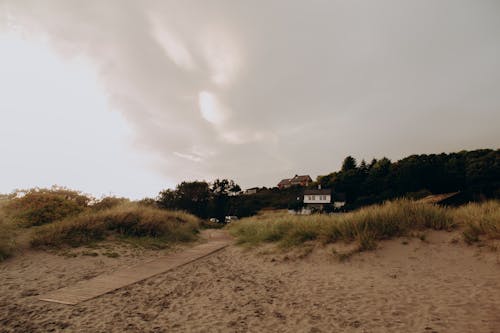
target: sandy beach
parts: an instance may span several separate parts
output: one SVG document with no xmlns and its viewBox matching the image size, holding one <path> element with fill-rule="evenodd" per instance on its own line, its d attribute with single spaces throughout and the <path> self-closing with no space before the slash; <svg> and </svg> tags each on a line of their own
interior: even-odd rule
<svg viewBox="0 0 500 333">
<path fill-rule="evenodd" d="M 457 240 L 458 233 L 429 232 L 425 241 L 415 238 L 402 238 L 381 242 L 377 250 L 354 255 L 346 261 L 339 261 L 331 247 L 309 246 L 285 253 L 270 246 L 248 249 L 233 245 L 208 257 L 75 306 L 70 306 L 38 301 L 38 295 L 164 254 L 164 251 L 134 250 L 123 247 L 113 249 L 121 255 L 115 258 L 101 254 L 110 249 L 76 249 L 69 253 L 26 252 L 0 264 L 0 332 L 295 332 L 453 332 L 500 333 L 500 252 L 487 247 L 468 246 Z"/>
</svg>

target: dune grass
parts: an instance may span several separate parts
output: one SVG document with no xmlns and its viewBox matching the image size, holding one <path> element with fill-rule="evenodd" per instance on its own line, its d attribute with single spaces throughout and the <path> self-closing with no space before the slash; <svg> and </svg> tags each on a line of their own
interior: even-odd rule
<svg viewBox="0 0 500 333">
<path fill-rule="evenodd" d="M 67 217 L 77 215 L 81 213 L 87 208 L 91 198 L 79 192 L 63 188 L 56 187 L 48 189 L 33 188 L 29 190 L 21 191 L 4 203 L 3 211 L 7 215 L 20 226 L 27 227 L 36 226 L 45 224 L 60 220 Z"/>
<path fill-rule="evenodd" d="M 131 203 L 127 203 L 110 208 L 97 211 L 92 210 L 63 220 L 40 227 L 31 242 L 32 247 L 58 247 L 69 246 L 76 247 L 112 237 L 130 237 L 139 238 L 150 237 L 162 242 L 184 242 L 194 240 L 199 228 L 199 220 L 195 216 L 182 212 L 173 212 Z"/>
<path fill-rule="evenodd" d="M 10 257 L 15 249 L 15 244 L 16 228 L 12 224 L 4 220 L 0 215 L 0 262 Z"/>
<path fill-rule="evenodd" d="M 4 208 L 6 204 L 8 204 L 10 197 L 3 195 L 0 198 L 0 262 L 6 259 L 11 256 L 15 248 L 15 239 L 17 232 L 17 228 L 11 219 L 5 212 Z"/>
<path fill-rule="evenodd" d="M 350 213 L 335 215 L 320 215 L 298 216 L 281 214 L 268 216 L 264 215 L 243 219 L 233 224 L 229 228 L 230 233 L 237 238 L 239 243 L 249 245 L 254 245 L 267 242 L 275 242 L 284 247 L 288 247 L 302 244 L 307 241 L 316 240 L 325 244 L 339 241 L 356 242 L 360 251 L 369 250 L 376 248 L 377 241 L 400 236 L 406 236 L 413 232 L 422 231 L 427 229 L 440 230 L 451 230 L 459 227 L 464 228 L 464 237 L 467 241 L 468 234 L 474 235 L 477 240 L 480 235 L 495 238 L 499 238 L 500 222 L 500 205 L 498 201 L 492 201 L 480 204 L 472 204 L 457 209 L 453 208 L 446 208 L 402 199 L 378 205 L 366 207 Z"/>
<path fill-rule="evenodd" d="M 70 246 L 88 245 L 104 239 L 114 239 L 139 246 L 158 249 L 167 247 L 171 242 L 182 242 L 194 240 L 200 227 L 200 222 L 198 218 L 187 213 L 169 211 L 138 203 L 133 203 L 126 199 L 110 197 L 102 199 L 91 204 L 92 198 L 75 191 L 55 187 L 48 189 L 33 189 L 8 195 L 0 195 L 0 262 L 12 255 L 16 249 L 25 246 L 55 248 Z"/>
<path fill-rule="evenodd" d="M 479 241 L 481 237 L 488 239 L 500 239 L 500 201 L 490 201 L 482 203 L 471 203 L 453 210 L 451 213 L 456 223 L 463 226 L 463 236 L 465 241 L 470 244 Z"/>
</svg>

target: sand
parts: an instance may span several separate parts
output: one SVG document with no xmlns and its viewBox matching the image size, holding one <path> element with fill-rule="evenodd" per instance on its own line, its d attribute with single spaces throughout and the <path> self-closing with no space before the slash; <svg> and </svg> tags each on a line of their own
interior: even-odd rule
<svg viewBox="0 0 500 333">
<path fill-rule="evenodd" d="M 206 258 L 75 306 L 70 306 L 37 301 L 37 295 L 163 254 L 159 251 L 142 251 L 120 248 L 115 250 L 123 253 L 118 258 L 82 256 L 73 257 L 43 252 L 27 252 L 0 264 L 0 332 L 292 332 L 500 332 L 500 249 L 495 251 L 488 247 L 467 246 L 461 242 L 452 242 L 458 235 L 441 231 L 427 234 L 426 242 L 417 238 L 383 241 L 377 250 L 354 255 L 348 261 L 340 262 L 329 247 L 305 247 L 290 253 L 282 253 L 269 246 L 249 250 L 238 246 L 231 246 Z M 106 251 L 92 249 L 87 251 Z"/>
</svg>

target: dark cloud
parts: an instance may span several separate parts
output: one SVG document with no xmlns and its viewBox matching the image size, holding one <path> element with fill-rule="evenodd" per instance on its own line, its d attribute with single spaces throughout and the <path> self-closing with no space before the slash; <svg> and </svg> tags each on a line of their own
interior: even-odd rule
<svg viewBox="0 0 500 333">
<path fill-rule="evenodd" d="M 83 53 L 95 63 L 113 104 L 134 127 L 137 148 L 148 151 L 156 157 L 155 169 L 175 181 L 198 178 L 231 177 L 245 185 L 274 185 L 280 178 L 297 173 L 308 173 L 312 176 L 337 169 L 346 154 L 368 159 L 385 155 L 395 159 L 413 153 L 427 153 L 486 147 L 498 148 L 500 115 L 500 41 L 500 4 L 496 1 L 228 1 L 43 1 L 6 1 L 9 21 L 35 34 L 47 34 L 55 48 L 68 57 Z M 200 110 L 200 95 L 207 97 L 205 118 Z"/>
</svg>

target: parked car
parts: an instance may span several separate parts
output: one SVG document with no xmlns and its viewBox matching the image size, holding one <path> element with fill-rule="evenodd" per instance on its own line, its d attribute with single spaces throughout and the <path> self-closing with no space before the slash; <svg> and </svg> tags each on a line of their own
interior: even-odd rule
<svg viewBox="0 0 500 333">
<path fill-rule="evenodd" d="M 219 223 L 219 219 L 215 218 L 210 218 L 209 221 L 213 223 Z"/>
<path fill-rule="evenodd" d="M 238 218 L 237 216 L 225 216 L 225 223 L 227 224 L 232 222 L 239 219 Z"/>
</svg>

